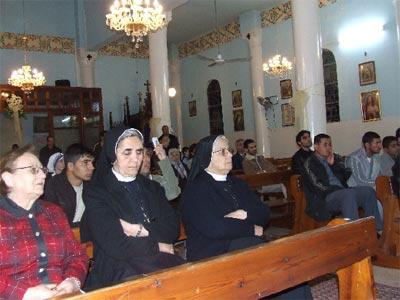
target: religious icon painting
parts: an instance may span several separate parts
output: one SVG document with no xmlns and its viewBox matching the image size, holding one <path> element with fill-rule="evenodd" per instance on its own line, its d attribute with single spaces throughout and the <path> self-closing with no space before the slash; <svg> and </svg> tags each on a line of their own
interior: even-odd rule
<svg viewBox="0 0 400 300">
<path fill-rule="evenodd" d="M 197 115 L 197 111 L 196 102 L 194 99 L 194 101 L 190 101 L 188 102 L 189 106 L 189 116 L 192 117 Z"/>
<path fill-rule="evenodd" d="M 292 98 L 293 94 L 292 87 L 292 83 L 290 79 L 285 79 L 287 80 L 281 80 L 280 83 L 281 99 L 285 99 Z"/>
<path fill-rule="evenodd" d="M 379 90 L 374 90 L 366 92 L 362 92 L 360 96 L 360 102 L 361 106 L 362 116 L 364 122 L 380 120 L 382 116 L 381 111 L 380 95 Z"/>
<path fill-rule="evenodd" d="M 242 106 L 242 99 L 241 90 L 234 90 L 236 91 L 232 91 L 232 100 L 233 108 L 243 107 Z"/>
<path fill-rule="evenodd" d="M 293 126 L 295 122 L 295 110 L 294 108 L 291 104 L 287 103 L 281 105 L 282 115 L 282 126 Z"/>
<path fill-rule="evenodd" d="M 368 85 L 371 84 L 375 84 L 376 82 L 375 62 L 373 61 L 363 63 L 359 64 L 358 68 L 359 72 L 359 78 L 360 86 Z"/>
<path fill-rule="evenodd" d="M 233 110 L 234 131 L 244 131 L 244 116 L 243 109 Z"/>
</svg>

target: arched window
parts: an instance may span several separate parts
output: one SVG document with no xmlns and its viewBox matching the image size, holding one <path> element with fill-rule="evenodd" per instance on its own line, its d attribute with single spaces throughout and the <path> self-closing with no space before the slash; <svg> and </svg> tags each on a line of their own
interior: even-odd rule
<svg viewBox="0 0 400 300">
<path fill-rule="evenodd" d="M 337 75 L 337 70 L 336 61 L 334 55 L 331 51 L 327 49 L 323 49 L 323 62 L 324 80 L 326 104 L 326 112 L 327 122 L 340 122 L 339 105 L 339 97 Z"/>
<path fill-rule="evenodd" d="M 209 84 L 207 89 L 208 105 L 209 114 L 210 130 L 210 135 L 215 135 L 224 134 L 224 130 L 223 117 L 221 101 L 221 91 L 220 86 L 218 80 L 211 80 Z"/>
</svg>

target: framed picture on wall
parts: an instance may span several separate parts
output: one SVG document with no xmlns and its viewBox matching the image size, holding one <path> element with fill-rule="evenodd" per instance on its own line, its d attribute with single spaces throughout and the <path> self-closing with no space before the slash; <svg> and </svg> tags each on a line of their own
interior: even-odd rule
<svg viewBox="0 0 400 300">
<path fill-rule="evenodd" d="M 290 79 L 285 79 L 287 80 L 281 80 L 280 83 L 281 99 L 285 99 L 292 98 L 293 94 L 292 87 L 292 83 Z"/>
<path fill-rule="evenodd" d="M 243 107 L 242 106 L 242 99 L 241 90 L 234 90 L 236 91 L 232 91 L 232 100 L 233 108 Z"/>
<path fill-rule="evenodd" d="M 360 86 L 362 86 L 376 83 L 375 61 L 370 61 L 363 63 L 359 64 L 358 68 L 359 74 L 359 78 Z"/>
<path fill-rule="evenodd" d="M 282 115 L 282 126 L 293 126 L 295 122 L 295 112 L 294 108 L 291 104 L 287 103 L 281 105 Z"/>
<path fill-rule="evenodd" d="M 197 111 L 196 102 L 194 99 L 194 101 L 190 101 L 188 102 L 189 104 L 189 116 L 192 117 L 197 115 Z"/>
<path fill-rule="evenodd" d="M 244 116 L 243 109 L 233 110 L 234 131 L 244 131 Z"/>
<path fill-rule="evenodd" d="M 362 92 L 360 96 L 361 109 L 362 113 L 362 117 L 364 122 L 380 120 L 382 115 L 381 113 L 381 109 L 380 96 L 379 90 L 373 90 L 366 92 Z"/>
</svg>

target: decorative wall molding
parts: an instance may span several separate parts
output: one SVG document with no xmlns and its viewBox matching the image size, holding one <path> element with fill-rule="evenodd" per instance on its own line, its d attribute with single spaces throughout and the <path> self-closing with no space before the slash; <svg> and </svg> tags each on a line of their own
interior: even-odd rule
<svg viewBox="0 0 400 300">
<path fill-rule="evenodd" d="M 183 43 L 178 46 L 179 52 L 179 57 L 182 58 L 192 55 L 217 46 L 218 34 L 215 30 L 205 35 L 201 36 L 196 39 Z M 291 5 L 290 1 L 282 4 L 271 9 L 262 11 L 261 13 L 262 27 L 267 27 L 287 20 L 292 17 Z M 236 38 L 240 37 L 240 25 L 238 21 L 234 22 L 219 28 L 218 31 L 222 33 L 220 44 L 226 43 Z M 336 2 L 338 0 L 319 0 L 319 8 Z"/>
<path fill-rule="evenodd" d="M 207 49 L 214 48 L 219 44 L 223 44 L 240 37 L 240 26 L 239 21 L 235 21 L 224 26 L 219 27 L 217 31 L 215 30 L 204 35 L 196 39 L 180 44 L 178 48 L 179 52 L 179 57 L 182 58 L 194 54 L 198 53 Z"/>
<path fill-rule="evenodd" d="M 61 37 L 55 36 L 39 35 L 25 34 L 5 32 L 0 32 L 0 49 L 12 49 L 25 50 L 25 43 L 22 37 L 27 36 L 27 51 L 34 51 L 50 53 L 54 53 L 75 54 L 75 40 L 72 38 Z"/>
<path fill-rule="evenodd" d="M 116 56 L 136 58 L 140 58 L 147 59 L 149 58 L 149 48 L 148 44 L 144 43 L 140 43 L 139 48 L 135 48 L 134 44 L 130 41 L 115 41 L 107 44 L 98 50 L 98 55 Z"/>
</svg>

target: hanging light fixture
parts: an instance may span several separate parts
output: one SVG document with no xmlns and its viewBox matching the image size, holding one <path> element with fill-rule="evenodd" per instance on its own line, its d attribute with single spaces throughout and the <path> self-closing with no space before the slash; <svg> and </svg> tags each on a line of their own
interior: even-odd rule
<svg viewBox="0 0 400 300">
<path fill-rule="evenodd" d="M 36 68 L 32 69 L 30 65 L 28 65 L 27 60 L 27 38 L 25 34 L 25 1 L 23 1 L 23 19 L 24 35 L 23 39 L 24 43 L 24 64 L 21 68 L 17 70 L 13 70 L 10 77 L 8 78 L 8 82 L 10 85 L 20 87 L 24 93 L 29 94 L 33 90 L 35 86 L 39 86 L 44 85 L 46 81 L 44 76 L 42 72 L 39 72 Z"/>
<path fill-rule="evenodd" d="M 143 37 L 149 33 L 154 32 L 166 25 L 168 21 L 165 14 L 163 12 L 163 7 L 155 0 L 151 6 L 151 0 L 115 0 L 110 9 L 110 13 L 106 15 L 106 24 L 112 29 L 119 31 L 124 31 L 126 35 L 131 36 L 136 48 L 139 48 L 139 43 L 143 41 Z"/>
<path fill-rule="evenodd" d="M 268 62 L 263 64 L 263 71 L 267 73 L 270 77 L 275 78 L 279 78 L 283 79 L 288 77 L 289 74 L 292 69 L 292 64 L 286 57 L 282 57 L 280 54 L 276 54 L 276 55 L 269 59 Z"/>
</svg>

